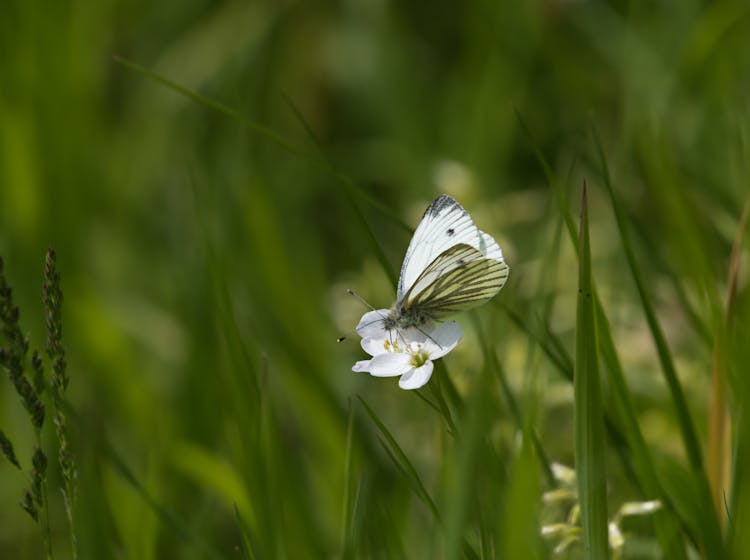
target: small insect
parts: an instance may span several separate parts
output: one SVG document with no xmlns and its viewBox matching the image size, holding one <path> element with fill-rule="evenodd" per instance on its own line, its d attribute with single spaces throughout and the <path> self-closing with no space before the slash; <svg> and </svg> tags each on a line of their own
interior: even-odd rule
<svg viewBox="0 0 750 560">
<path fill-rule="evenodd" d="M 366 327 L 378 322 L 387 331 L 400 331 L 413 328 L 426 333 L 433 325 L 458 312 L 469 309 L 489 300 L 504 286 L 509 274 L 509 266 L 505 263 L 500 247 L 492 237 L 478 228 L 463 207 L 450 196 L 441 195 L 428 206 L 416 230 L 405 255 L 399 278 L 396 304 L 389 310 L 375 310 L 365 315 L 357 329 L 362 335 Z"/>
</svg>

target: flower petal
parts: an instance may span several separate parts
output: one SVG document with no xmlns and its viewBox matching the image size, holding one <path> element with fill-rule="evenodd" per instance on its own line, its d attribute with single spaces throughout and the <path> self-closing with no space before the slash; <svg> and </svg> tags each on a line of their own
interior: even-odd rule
<svg viewBox="0 0 750 560">
<path fill-rule="evenodd" d="M 389 333 L 383 328 L 383 320 L 389 316 L 390 310 L 386 309 L 380 309 L 366 312 L 360 320 L 356 328 L 357 333 L 363 338 L 373 338 L 388 339 Z"/>
<path fill-rule="evenodd" d="M 429 333 L 423 329 L 420 329 L 413 327 L 406 329 L 399 329 L 394 338 L 397 342 L 404 343 L 424 343 Z"/>
<path fill-rule="evenodd" d="M 455 321 L 451 321 L 442 324 L 430 333 L 428 338 L 424 343 L 424 348 L 429 354 L 431 359 L 436 359 L 445 355 L 455 348 L 462 337 L 462 331 L 459 325 Z"/>
<path fill-rule="evenodd" d="M 433 371 L 433 365 L 432 361 L 428 361 L 420 367 L 414 369 L 401 377 L 399 381 L 399 385 L 402 389 L 411 390 L 419 388 L 426 384 L 429 380 Z"/>
<path fill-rule="evenodd" d="M 363 338 L 361 341 L 361 346 L 366 352 L 372 356 L 376 356 L 393 350 L 393 346 L 389 351 L 389 342 L 387 339 L 377 338 Z"/>
<path fill-rule="evenodd" d="M 387 377 L 403 375 L 413 368 L 410 364 L 411 355 L 403 353 L 386 353 L 375 356 L 370 362 L 369 371 L 373 376 L 383 377 Z"/>
<path fill-rule="evenodd" d="M 362 361 L 357 361 L 352 368 L 352 372 L 369 372 L 370 366 L 372 360 L 364 360 Z"/>
</svg>

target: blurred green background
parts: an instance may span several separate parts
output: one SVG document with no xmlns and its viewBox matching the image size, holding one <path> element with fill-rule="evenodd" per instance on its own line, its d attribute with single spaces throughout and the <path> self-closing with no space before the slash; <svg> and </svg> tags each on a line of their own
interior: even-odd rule
<svg viewBox="0 0 750 560">
<path fill-rule="evenodd" d="M 630 223 L 637 255 L 668 337 L 699 434 L 705 431 L 716 301 L 723 302 L 730 251 L 749 186 L 750 7 L 743 1 L 628 2 L 624 1 L 432 2 L 251 0 L 159 2 L 5 0 L 0 8 L 0 252 L 33 347 L 45 343 L 40 295 L 44 252 L 49 245 L 57 250 L 64 294 L 63 323 L 70 373 L 71 432 L 78 465 L 77 535 L 82 558 L 242 558 L 243 523 L 256 558 L 451 558 L 454 527 L 473 545 L 481 526 L 493 535 L 490 557 L 520 558 L 525 546 L 542 554 L 518 504 L 539 508 L 544 478 L 519 472 L 518 424 L 496 377 L 486 372 L 481 336 L 500 362 L 519 405 L 533 422 L 549 460 L 573 465 L 572 387 L 509 317 L 508 310 L 532 324 L 540 320 L 573 352 L 577 266 L 556 201 L 535 150 L 544 154 L 577 216 L 582 180 L 588 179 L 594 271 L 648 443 L 664 461 L 684 462 L 675 419 L 602 184 L 592 129 L 598 134 Z M 466 338 L 435 375 L 448 376 L 468 404 L 456 420 L 483 426 L 479 441 L 452 440 L 441 417 L 415 394 L 398 390 L 397 383 L 350 372 L 353 361 L 364 358 L 353 329 L 364 308 L 344 291 L 352 287 L 377 308 L 394 300 L 393 279 L 411 234 L 426 205 L 443 191 L 453 195 L 500 244 L 512 269 L 509 283 L 490 305 L 460 317 Z M 43 555 L 39 529 L 17 505 L 28 478 L 4 462 L 0 466 L 0 558 L 37 558 Z M 448 521 L 443 531 L 378 440 L 378 430 L 355 395 L 363 397 L 397 440 Z M 28 468 L 34 436 L 11 385 L 0 382 L 0 423 Z M 278 141 L 115 61 L 117 55 L 225 106 L 283 138 Z M 68 558 L 67 530 L 51 459 L 51 509 L 55 558 Z M 648 520 L 635 524 L 626 546 L 632 557 L 658 557 Z M 641 497 L 616 462 L 609 471 L 610 507 Z M 356 502 L 349 533 L 346 503 Z M 352 444 L 346 447 L 351 409 Z"/>
</svg>

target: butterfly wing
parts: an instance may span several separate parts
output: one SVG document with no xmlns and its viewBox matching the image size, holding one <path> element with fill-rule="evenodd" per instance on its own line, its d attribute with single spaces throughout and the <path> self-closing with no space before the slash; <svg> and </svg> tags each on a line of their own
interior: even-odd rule
<svg viewBox="0 0 750 560">
<path fill-rule="evenodd" d="M 403 302 L 406 308 L 416 308 L 433 319 L 437 320 L 478 305 L 492 298 L 505 284 L 510 270 L 503 260 L 490 259 L 478 249 L 467 244 L 462 243 L 450 247 L 434 259 L 423 271 L 405 295 Z"/>
<path fill-rule="evenodd" d="M 404 301 L 407 291 L 414 298 L 420 290 L 416 288 L 417 279 L 421 277 L 436 259 L 450 248 L 464 243 L 479 252 L 481 258 L 500 262 L 505 268 L 507 277 L 507 266 L 503 261 L 503 256 L 499 246 L 491 236 L 479 230 L 463 207 L 450 196 L 442 195 L 428 206 L 414 234 L 406 253 L 400 275 L 397 294 L 398 301 Z"/>
</svg>

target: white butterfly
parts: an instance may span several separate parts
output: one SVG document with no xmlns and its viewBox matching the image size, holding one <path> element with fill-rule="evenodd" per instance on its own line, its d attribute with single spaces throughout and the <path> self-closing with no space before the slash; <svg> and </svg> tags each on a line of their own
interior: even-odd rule
<svg viewBox="0 0 750 560">
<path fill-rule="evenodd" d="M 402 265 L 398 286 L 396 304 L 386 313 L 379 312 L 378 326 L 388 331 L 398 331 L 414 328 L 421 331 L 455 313 L 466 310 L 489 300 L 504 286 L 509 274 L 509 267 L 504 261 L 501 249 L 492 237 L 478 229 L 466 211 L 451 196 L 441 195 L 428 206 L 412 238 Z M 364 338 L 373 322 L 373 312 L 365 315 L 357 329 Z"/>
</svg>

